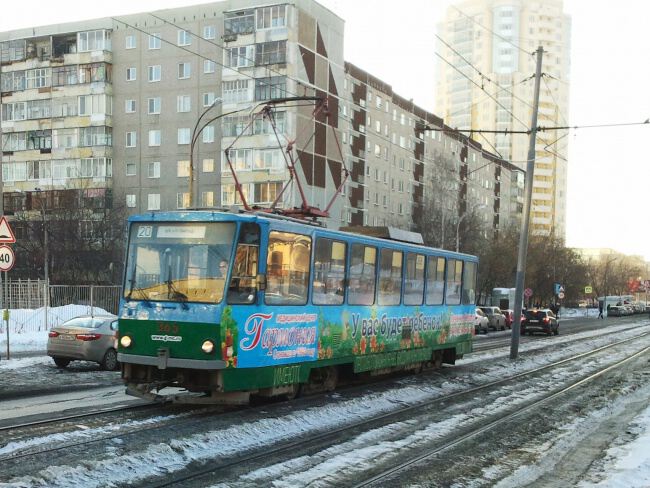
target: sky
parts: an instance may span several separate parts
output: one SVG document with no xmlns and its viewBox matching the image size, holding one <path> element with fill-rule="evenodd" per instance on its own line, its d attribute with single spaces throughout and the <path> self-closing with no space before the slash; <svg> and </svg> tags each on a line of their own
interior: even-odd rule
<svg viewBox="0 0 650 488">
<path fill-rule="evenodd" d="M 576 129 L 570 131 L 567 208 L 567 245 L 574 247 L 609 247 L 626 254 L 642 255 L 650 262 L 650 250 L 648 218 L 650 175 L 650 156 L 641 148 L 650 135 L 650 124 L 645 125 Z M 650 67 L 646 38 L 650 16 L 650 2 L 638 0 L 564 0 L 564 11 L 572 17 L 570 110 L 567 115 L 570 126 L 622 124 L 643 122 L 650 117 L 650 91 L 647 87 L 650 76 Z M 449 0 L 319 0 L 322 4 L 345 20 L 345 59 L 392 85 L 397 93 L 434 114 L 436 56 L 435 51 L 436 24 L 443 19 Z M 197 0 L 144 0 L 102 3 L 61 0 L 53 1 L 33 0 L 29 9 L 4 9 L 0 18 L 0 32 L 20 28 L 211 2 Z"/>
</svg>

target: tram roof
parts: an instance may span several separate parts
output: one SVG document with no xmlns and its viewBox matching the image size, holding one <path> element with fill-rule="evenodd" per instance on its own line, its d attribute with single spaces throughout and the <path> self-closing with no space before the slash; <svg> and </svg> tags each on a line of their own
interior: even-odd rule
<svg viewBox="0 0 650 488">
<path fill-rule="evenodd" d="M 316 230 L 321 230 L 334 234 L 346 234 L 350 236 L 362 237 L 379 243 L 387 241 L 423 248 L 429 250 L 434 249 L 440 253 L 467 258 L 476 258 L 472 255 L 431 247 L 425 245 L 421 234 L 392 227 L 349 226 L 338 229 L 328 229 L 319 222 L 306 221 L 292 217 L 260 211 L 256 212 L 248 212 L 237 209 L 226 209 L 208 208 L 202 209 L 181 210 L 173 211 L 155 211 L 133 215 L 128 218 L 129 222 L 162 222 L 166 221 L 185 222 L 194 222 L 205 221 L 207 217 L 214 221 L 224 221 L 234 217 L 239 220 L 250 221 L 262 220 L 284 222 L 291 224 L 310 227 Z"/>
</svg>

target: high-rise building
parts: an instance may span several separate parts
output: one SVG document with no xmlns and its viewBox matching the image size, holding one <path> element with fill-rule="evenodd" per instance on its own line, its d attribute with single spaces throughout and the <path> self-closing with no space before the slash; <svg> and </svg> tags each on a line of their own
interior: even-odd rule
<svg viewBox="0 0 650 488">
<path fill-rule="evenodd" d="M 563 12 L 563 0 L 466 0 L 449 7 L 444 21 L 438 27 L 438 63 L 436 93 L 436 112 L 449 125 L 462 131 L 473 130 L 472 137 L 501 157 L 525 169 L 528 155 L 529 138 L 527 134 L 507 133 L 528 130 L 531 122 L 537 47 L 543 46 L 542 76 L 540 91 L 538 127 L 560 127 L 568 125 L 570 53 L 570 18 Z M 551 129 L 537 133 L 531 214 L 531 230 L 534 234 L 564 237 L 566 223 L 568 131 Z M 498 133 L 479 132 L 482 130 L 493 131 Z"/>
<path fill-rule="evenodd" d="M 285 158 L 288 146 L 293 148 L 295 170 L 310 206 L 323 210 L 331 203 L 327 226 L 376 225 L 418 230 L 433 207 L 442 216 L 441 235 L 433 243 L 453 248 L 454 239 L 443 227 L 474 216 L 488 232 L 520 219 L 522 171 L 491 153 L 490 148 L 456 131 L 441 119 L 393 92 L 391 86 L 343 60 L 343 20 L 313 0 L 267 5 L 254 0 L 234 0 L 200 5 L 0 33 L 0 64 L 2 159 L 2 194 L 5 213 L 13 216 L 22 238 L 32 237 L 17 224 L 31 219 L 51 222 L 68 208 L 80 210 L 69 225 L 79 224 L 89 241 L 106 232 L 107 212 L 122 207 L 124 214 L 195 207 L 219 208 L 242 204 L 237 183 L 249 205 L 266 207 L 277 199 L 280 207 L 293 208 L 304 203 L 295 185 L 281 192 L 292 173 Z M 277 99 L 273 113 L 277 137 L 267 119 L 250 117 Z M 285 100 L 297 97 L 327 100 L 327 110 L 314 114 L 315 100 Z M 236 168 L 236 182 L 227 160 Z M 332 201 L 338 187 L 343 192 Z"/>
</svg>

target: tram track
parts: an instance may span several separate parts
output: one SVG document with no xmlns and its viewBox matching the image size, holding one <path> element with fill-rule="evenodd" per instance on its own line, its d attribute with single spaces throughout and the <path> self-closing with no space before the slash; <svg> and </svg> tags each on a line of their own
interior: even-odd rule
<svg viewBox="0 0 650 488">
<path fill-rule="evenodd" d="M 190 484 L 198 478 L 209 477 L 219 474 L 234 473 L 249 466 L 266 461 L 271 457 L 280 459 L 298 451 L 317 449 L 324 444 L 335 442 L 338 437 L 344 437 L 396 421 L 401 416 L 426 408 L 452 404 L 465 396 L 470 397 L 479 393 L 541 372 L 609 350 L 617 346 L 648 336 L 650 332 L 646 332 L 521 373 L 423 402 L 407 404 L 383 414 L 371 416 L 354 423 L 347 423 L 339 428 L 290 443 L 279 441 L 277 446 L 250 452 L 244 456 L 225 458 L 223 462 L 206 466 L 198 462 L 174 474 L 168 475 L 165 480 L 151 479 L 140 486 L 166 486 Z M 142 438 L 148 435 L 148 443 L 165 442 L 164 438 L 175 439 L 208 429 L 213 430 L 233 425 L 235 420 L 244 424 L 251 419 L 260 418 L 260 415 L 282 416 L 282 408 L 310 408 L 309 402 L 294 401 L 272 406 L 252 407 L 238 410 L 234 416 L 224 415 L 215 415 L 216 410 L 187 413 L 186 418 L 178 417 L 175 421 L 153 423 L 128 430 L 123 429 L 107 435 L 97 435 L 92 438 L 73 442 L 62 442 L 55 446 L 40 445 L 36 448 L 1 457 L 5 473 L 20 472 L 15 466 L 27 462 L 37 468 L 48 465 L 52 458 L 51 454 L 62 451 L 66 454 L 58 457 L 58 462 L 71 463 L 80 452 L 102 452 L 110 448 L 111 442 L 119 440 L 120 444 L 136 449 Z M 356 387 L 345 390 L 351 396 L 358 395 Z M 71 416 L 71 420 L 84 416 Z M 317 402 L 328 401 L 321 397 Z M 98 446 L 87 449 L 92 445 Z"/>
<path fill-rule="evenodd" d="M 461 445 L 476 437 L 499 428 L 518 418 L 535 411 L 538 408 L 552 401 L 581 386 L 593 381 L 605 374 L 641 356 L 650 352 L 650 346 L 641 349 L 636 352 L 585 377 L 580 378 L 573 382 L 539 399 L 533 401 L 524 406 L 519 406 L 515 412 L 506 412 L 501 416 L 487 423 L 453 438 L 410 458 L 406 461 L 399 463 L 352 486 L 352 488 L 363 488 L 371 486 L 383 486 L 400 473 L 416 466 L 448 450 Z"/>
<path fill-rule="evenodd" d="M 386 413 L 376 415 L 324 432 L 291 442 L 283 442 L 275 447 L 267 448 L 219 462 L 200 466 L 194 465 L 167 477 L 163 480 L 152 480 L 136 485 L 141 487 L 158 488 L 173 486 L 195 486 L 204 482 L 209 483 L 217 480 L 230 480 L 235 479 L 258 464 L 267 465 L 292 457 L 297 451 L 308 455 L 341 443 L 370 430 L 377 429 L 393 423 L 402 422 L 412 413 L 422 414 L 423 411 L 434 411 L 452 403 L 492 390 L 498 387 L 540 374 L 571 363 L 581 361 L 588 357 L 610 352 L 614 348 L 650 336 L 647 332 L 536 368 L 504 378 L 443 396 L 432 400 L 405 405 Z M 588 377 L 576 381 L 572 385 L 541 399 L 530 406 L 528 410 L 575 387 L 601 375 L 617 365 L 612 365 L 599 370 Z M 486 427 L 495 428 L 506 420 L 499 422 L 495 421 L 466 434 L 468 439 L 486 431 Z M 403 467 L 377 478 L 371 478 L 371 483 L 390 476 L 395 472 L 406 469 L 408 464 L 404 463 Z M 450 442 L 439 448 L 437 452 L 452 447 L 458 443 Z M 637 355 L 648 351 L 650 347 L 644 347 Z M 238 486 L 236 480 L 232 486 Z M 436 455 L 428 452 L 428 456 Z"/>
</svg>

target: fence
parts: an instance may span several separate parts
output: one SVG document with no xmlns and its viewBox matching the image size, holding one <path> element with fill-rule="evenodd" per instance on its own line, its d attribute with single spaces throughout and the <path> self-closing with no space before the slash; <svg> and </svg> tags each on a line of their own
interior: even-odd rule
<svg viewBox="0 0 650 488">
<path fill-rule="evenodd" d="M 4 296 L 0 297 L 2 301 L 2 309 L 10 309 L 11 331 L 18 332 L 44 331 L 59 325 L 68 319 L 83 315 L 92 315 L 106 313 L 117 314 L 122 286 L 70 285 L 48 285 L 42 280 L 35 281 L 31 280 L 23 281 L 4 281 Z M 4 329 L 5 322 L 1 322 L 0 329 Z"/>
</svg>

